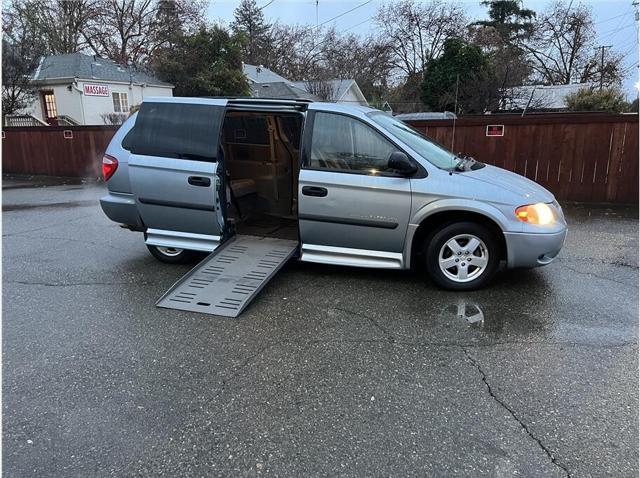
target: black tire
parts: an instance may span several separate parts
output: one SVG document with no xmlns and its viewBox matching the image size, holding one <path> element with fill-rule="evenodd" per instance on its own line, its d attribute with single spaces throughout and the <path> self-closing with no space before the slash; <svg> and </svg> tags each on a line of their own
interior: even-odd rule
<svg viewBox="0 0 640 478">
<path fill-rule="evenodd" d="M 163 248 L 156 246 L 147 245 L 149 252 L 158 260 L 164 263 L 173 264 L 180 264 L 193 263 L 199 259 L 199 255 L 197 252 L 193 251 L 175 248 Z"/>
<path fill-rule="evenodd" d="M 425 246 L 424 255 L 426 270 L 430 278 L 439 286 L 445 289 L 457 291 L 475 290 L 484 287 L 493 277 L 498 270 L 500 259 L 500 251 L 497 239 L 493 233 L 483 225 L 472 222 L 460 222 L 447 225 L 427 239 Z M 465 251 L 467 245 L 471 241 L 464 236 L 471 236 L 482 241 L 470 254 Z M 444 260 L 448 259 L 455 260 L 455 264 L 444 272 L 440 266 L 441 252 Z M 455 239 L 456 243 L 453 246 L 462 244 L 460 254 L 454 253 L 450 247 L 444 245 Z M 484 260 L 487 265 L 479 266 L 474 264 L 482 264 Z M 442 267 L 447 267 L 445 262 Z M 464 277 L 465 271 L 468 276 Z"/>
</svg>

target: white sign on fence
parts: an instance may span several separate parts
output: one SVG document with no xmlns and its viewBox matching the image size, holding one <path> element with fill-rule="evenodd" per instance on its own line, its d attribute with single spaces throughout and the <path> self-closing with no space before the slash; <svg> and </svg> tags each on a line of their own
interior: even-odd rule
<svg viewBox="0 0 640 478">
<path fill-rule="evenodd" d="M 106 97 L 110 96 L 109 85 L 93 84 L 83 84 L 83 90 L 84 94 L 88 96 L 101 96 Z"/>
</svg>

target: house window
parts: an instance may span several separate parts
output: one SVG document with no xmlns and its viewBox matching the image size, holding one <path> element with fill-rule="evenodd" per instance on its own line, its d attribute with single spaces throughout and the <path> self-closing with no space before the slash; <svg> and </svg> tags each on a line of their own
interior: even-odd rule
<svg viewBox="0 0 640 478">
<path fill-rule="evenodd" d="M 55 97 L 53 91 L 47 91 L 42 93 L 43 102 L 45 111 L 44 110 L 45 115 L 45 119 L 53 118 L 57 117 L 57 111 Z"/>
<path fill-rule="evenodd" d="M 128 97 L 127 93 L 123 93 L 113 92 L 112 95 L 114 110 L 114 112 L 119 113 L 129 113 Z"/>
</svg>

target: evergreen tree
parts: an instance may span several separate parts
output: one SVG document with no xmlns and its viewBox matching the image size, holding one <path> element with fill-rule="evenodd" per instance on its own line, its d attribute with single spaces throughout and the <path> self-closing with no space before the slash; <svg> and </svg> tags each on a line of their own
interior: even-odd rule
<svg viewBox="0 0 640 478">
<path fill-rule="evenodd" d="M 493 27 L 504 43 L 516 43 L 531 36 L 534 30 L 533 21 L 536 15 L 533 10 L 522 8 L 522 0 L 484 0 L 480 3 L 489 8 L 489 16 L 490 20 L 474 22 L 474 26 Z"/>
<path fill-rule="evenodd" d="M 470 44 L 461 39 L 452 38 L 445 41 L 443 52 L 441 56 L 429 62 L 425 70 L 422 85 L 421 99 L 426 106 L 435 111 L 453 111 L 457 114 L 462 113 L 480 113 L 486 108 L 484 103 L 486 94 L 481 89 L 482 85 L 487 85 L 487 77 L 491 70 L 488 57 L 477 45 Z"/>
<path fill-rule="evenodd" d="M 242 0 L 240 4 L 234 12 L 234 21 L 231 25 L 232 31 L 236 34 L 242 34 L 244 38 L 243 57 L 244 62 L 255 65 L 262 64 L 264 61 L 266 51 L 269 41 L 270 26 L 265 20 L 262 11 L 257 5 L 255 0 Z"/>
<path fill-rule="evenodd" d="M 173 46 L 159 48 L 152 60 L 152 69 L 159 78 L 175 85 L 174 96 L 240 96 L 249 94 L 249 85 L 241 67 L 241 40 L 218 26 L 207 27 L 202 25 L 194 34 L 182 34 L 177 37 Z"/>
</svg>

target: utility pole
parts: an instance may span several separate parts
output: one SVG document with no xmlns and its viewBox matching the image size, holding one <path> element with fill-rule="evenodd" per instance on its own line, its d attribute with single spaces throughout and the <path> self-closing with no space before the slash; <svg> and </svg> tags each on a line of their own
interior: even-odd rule
<svg viewBox="0 0 640 478">
<path fill-rule="evenodd" d="M 604 53 L 606 48 L 610 48 L 613 46 L 611 45 L 602 45 L 596 48 L 596 50 L 601 50 L 601 57 L 600 78 L 600 83 L 599 88 L 601 91 L 603 87 L 604 69 Z"/>
<path fill-rule="evenodd" d="M 640 3 L 638 0 L 634 0 L 632 4 L 635 8 L 636 12 L 635 11 L 636 28 L 638 47 L 638 52 L 639 56 L 635 58 L 640 58 Z M 638 62 L 638 74 L 637 81 L 635 85 L 636 89 L 636 98 L 640 99 L 640 62 Z"/>
</svg>

